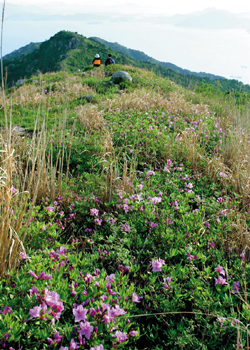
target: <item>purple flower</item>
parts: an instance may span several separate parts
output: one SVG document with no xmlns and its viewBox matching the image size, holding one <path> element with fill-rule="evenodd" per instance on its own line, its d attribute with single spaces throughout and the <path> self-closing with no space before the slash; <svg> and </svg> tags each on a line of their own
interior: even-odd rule
<svg viewBox="0 0 250 350">
<path fill-rule="evenodd" d="M 108 350 L 103 348 L 105 347 L 101 344 L 95 347 L 91 347 L 90 350 Z"/>
<path fill-rule="evenodd" d="M 20 257 L 25 260 L 29 258 L 31 258 L 24 252 L 20 252 Z"/>
<path fill-rule="evenodd" d="M 51 206 L 47 207 L 44 208 L 49 212 L 54 212 L 55 210 L 55 208 Z"/>
<path fill-rule="evenodd" d="M 58 249 L 57 248 L 57 253 L 60 255 L 66 255 L 67 251 L 67 248 L 66 248 L 62 246 Z"/>
<path fill-rule="evenodd" d="M 59 350 L 68 350 L 68 347 L 65 347 L 61 346 Z"/>
<path fill-rule="evenodd" d="M 233 319 L 233 321 L 231 323 L 232 326 L 236 325 L 234 324 L 238 325 L 240 321 L 237 319 Z"/>
<path fill-rule="evenodd" d="M 38 279 L 44 280 L 48 280 L 52 278 L 52 275 L 48 275 L 44 272 L 43 272 L 39 274 Z"/>
<path fill-rule="evenodd" d="M 174 288 L 170 285 L 171 281 L 172 278 L 170 277 L 166 277 L 168 278 L 163 278 L 163 282 L 165 290 L 166 289 L 172 289 Z M 167 283 L 166 281 L 167 279 Z"/>
<path fill-rule="evenodd" d="M 89 322 L 80 322 L 80 330 L 78 332 L 79 334 L 83 335 L 89 340 L 91 336 L 91 334 L 94 328 L 95 327 L 91 326 Z"/>
<path fill-rule="evenodd" d="M 219 264 L 217 268 L 215 268 L 215 271 L 224 276 L 225 276 L 225 272 L 223 268 L 222 268 Z"/>
<path fill-rule="evenodd" d="M 131 331 L 130 334 L 130 336 L 134 336 L 133 337 L 137 335 L 139 333 L 136 331 Z"/>
<path fill-rule="evenodd" d="M 99 210 L 94 208 L 90 210 L 90 215 L 93 216 L 98 216 L 99 214 Z"/>
<path fill-rule="evenodd" d="M 43 316 L 47 309 L 47 306 L 42 304 L 40 306 L 36 306 L 32 309 L 29 310 L 29 314 L 31 317 L 32 318 L 44 318 L 41 316 Z"/>
<path fill-rule="evenodd" d="M 219 175 L 221 178 L 226 178 L 227 176 L 224 172 L 220 172 Z"/>
<path fill-rule="evenodd" d="M 157 223 L 151 222 L 150 222 L 149 226 L 150 228 L 154 228 L 159 225 L 155 224 Z"/>
<path fill-rule="evenodd" d="M 5 306 L 3 310 L 3 313 L 4 315 L 11 314 L 12 310 L 13 309 L 9 306 Z"/>
<path fill-rule="evenodd" d="M 243 261 L 245 258 L 245 253 L 243 251 L 242 254 L 240 256 Z"/>
<path fill-rule="evenodd" d="M 215 282 L 215 287 L 217 284 L 222 285 L 229 284 L 225 281 L 227 280 L 221 276 L 219 276 L 217 280 Z"/>
<path fill-rule="evenodd" d="M 188 251 L 187 253 L 188 257 L 187 259 L 190 261 L 191 261 L 197 258 L 197 256 L 195 256 L 191 255 Z"/>
<path fill-rule="evenodd" d="M 234 282 L 233 290 L 232 294 L 233 292 L 233 294 L 238 293 L 240 286 L 240 282 L 238 281 L 239 282 Z"/>
<path fill-rule="evenodd" d="M 151 264 L 153 268 L 153 270 L 151 271 L 156 272 L 160 272 L 163 265 L 165 265 L 165 261 L 164 260 L 159 258 L 160 259 L 158 259 L 154 261 L 150 261 Z"/>
<path fill-rule="evenodd" d="M 31 270 L 29 270 L 29 272 L 35 279 L 39 279 L 38 278 L 35 273 Z"/>
<path fill-rule="evenodd" d="M 86 314 L 87 316 L 88 309 L 84 309 L 82 305 L 77 305 L 75 308 L 74 306 L 73 313 L 75 317 L 75 322 L 86 321 L 87 317 Z"/>
<path fill-rule="evenodd" d="M 116 282 L 114 281 L 115 277 L 115 274 L 112 274 L 108 276 L 105 278 L 109 283 Z"/>
<path fill-rule="evenodd" d="M 52 314 L 57 321 L 60 318 L 61 314 L 61 313 L 64 309 L 64 305 L 63 304 L 61 300 L 60 302 L 60 295 L 57 293 L 53 291 L 49 291 L 46 287 L 45 290 L 45 295 L 44 300 L 46 301 L 47 305 L 52 307 Z"/>
<path fill-rule="evenodd" d="M 128 339 L 126 331 L 125 333 L 124 333 L 120 331 L 116 331 L 116 333 L 111 336 L 113 337 L 117 337 L 117 340 L 119 343 L 124 342 Z"/>
<path fill-rule="evenodd" d="M 138 303 L 140 303 L 140 299 L 144 298 L 142 297 L 140 297 L 136 295 L 138 294 L 134 293 L 132 295 L 132 301 Z"/>
<path fill-rule="evenodd" d="M 95 219 L 94 220 L 95 224 L 99 225 L 100 227 L 102 223 L 102 219 L 97 218 Z"/>
<path fill-rule="evenodd" d="M 32 295 L 36 294 L 34 295 L 36 295 L 36 299 L 40 296 L 39 291 L 34 287 L 36 286 L 31 286 L 33 287 L 29 290 L 30 294 L 30 297 L 32 297 Z"/>
<path fill-rule="evenodd" d="M 71 339 L 70 346 L 69 350 L 70 349 L 78 349 L 79 347 L 78 343 L 73 339 Z"/>
</svg>

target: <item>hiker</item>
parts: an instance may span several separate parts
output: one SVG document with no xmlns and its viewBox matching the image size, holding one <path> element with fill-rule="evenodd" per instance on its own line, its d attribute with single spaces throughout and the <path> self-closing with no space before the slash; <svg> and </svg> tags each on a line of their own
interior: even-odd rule
<svg viewBox="0 0 250 350">
<path fill-rule="evenodd" d="M 107 66 L 111 64 L 115 64 L 114 58 L 113 60 L 111 53 L 110 55 L 109 53 L 108 57 L 105 62 L 105 66 Z"/>
<path fill-rule="evenodd" d="M 100 66 L 102 62 L 101 63 L 100 55 L 98 54 L 96 54 L 94 59 L 92 63 L 94 66 L 95 67 L 99 67 Z"/>
</svg>

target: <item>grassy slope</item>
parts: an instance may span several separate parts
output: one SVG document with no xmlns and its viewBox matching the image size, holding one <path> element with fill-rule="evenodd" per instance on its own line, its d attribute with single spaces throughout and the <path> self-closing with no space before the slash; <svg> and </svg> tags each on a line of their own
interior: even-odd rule
<svg viewBox="0 0 250 350">
<path fill-rule="evenodd" d="M 107 294 L 106 304 L 114 306 L 117 302 L 127 313 L 125 317 L 116 317 L 108 328 L 104 320 L 105 313 L 87 316 L 92 325 L 98 328 L 82 348 L 88 348 L 102 344 L 108 349 L 115 345 L 119 348 L 134 349 L 235 349 L 235 343 L 247 344 L 246 328 L 249 318 L 247 299 L 242 301 L 248 290 L 250 266 L 246 251 L 245 260 L 240 255 L 249 243 L 248 231 L 249 221 L 248 203 L 250 198 L 249 189 L 243 175 L 248 173 L 246 159 L 248 153 L 249 131 L 244 127 L 245 105 L 236 106 L 237 113 L 242 113 L 237 121 L 227 113 L 235 109 L 235 100 L 212 91 L 194 92 L 184 89 L 150 72 L 133 67 L 114 65 L 105 69 L 111 74 L 120 69 L 129 71 L 135 82 L 115 86 L 109 83 L 110 77 L 105 77 L 103 68 L 90 70 L 85 76 L 61 72 L 42 75 L 38 78 L 31 77 L 24 85 L 7 93 L 6 113 L 12 116 L 13 123 L 34 131 L 35 119 L 45 120 L 47 126 L 46 139 L 40 148 L 46 150 L 48 163 L 40 168 L 37 161 L 35 183 L 41 175 L 35 208 L 28 200 L 26 213 L 22 219 L 23 224 L 18 228 L 18 216 L 12 221 L 30 259 L 21 260 L 18 253 L 22 248 L 16 244 L 17 273 L 11 272 L 1 280 L 0 309 L 10 305 L 12 312 L 0 315 L 0 345 L 4 342 L 13 347 L 22 346 L 26 349 L 48 349 L 48 338 L 54 339 L 56 332 L 50 325 L 51 313 L 45 316 L 49 319 L 30 318 L 29 310 L 40 304 L 40 299 L 30 298 L 30 290 L 34 285 L 42 296 L 45 287 L 59 294 L 65 308 L 53 327 L 63 336 L 59 346 L 69 347 L 71 339 L 79 340 L 74 327 L 73 303 L 103 309 L 100 296 Z M 11 180 L 14 187 L 21 192 L 23 181 L 21 174 L 32 148 L 40 149 L 29 137 L 12 136 L 12 145 L 15 149 L 16 161 Z M 3 180 L 1 199 L 10 193 L 10 205 L 16 215 L 22 202 L 14 191 L 7 188 L 7 180 Z M 120 343 L 110 333 L 112 326 L 118 326 L 118 330 L 128 334 L 128 340 Z M 30 275 L 29 269 L 38 275 L 42 272 L 53 275 L 50 280 L 36 279 Z M 152 262 L 159 258 L 164 260 L 161 271 L 152 272 Z M 108 293 L 106 276 L 113 275 L 112 289 L 120 299 Z M 93 103 L 87 104 L 80 97 L 90 93 L 94 95 Z M 8 205 L 1 202 L 1 217 L 6 220 L 4 208 Z M 83 277 L 86 272 L 96 277 L 89 282 Z M 63 252 L 55 253 L 61 246 L 68 248 Z M 1 167 L 7 164 L 2 152 Z M 238 280 L 240 294 L 234 294 Z M 27 220 L 30 207 L 32 220 Z M 118 266 L 131 266 L 128 271 Z M 91 215 L 93 207 L 99 211 Z M 219 276 L 226 279 L 217 283 Z M 135 336 L 131 335 L 133 331 L 140 332 Z M 219 264 L 223 270 L 216 271 Z M 36 192 L 32 187 L 31 196 Z M 4 337 L 8 330 L 9 338 Z"/>
</svg>

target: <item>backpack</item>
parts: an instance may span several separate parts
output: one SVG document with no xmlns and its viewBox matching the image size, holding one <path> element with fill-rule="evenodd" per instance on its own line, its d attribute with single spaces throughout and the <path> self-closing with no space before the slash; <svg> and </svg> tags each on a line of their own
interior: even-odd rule
<svg viewBox="0 0 250 350">
<path fill-rule="evenodd" d="M 105 66 L 107 66 L 111 64 L 114 64 L 114 60 L 110 57 L 108 58 L 107 58 L 105 62 Z"/>
</svg>

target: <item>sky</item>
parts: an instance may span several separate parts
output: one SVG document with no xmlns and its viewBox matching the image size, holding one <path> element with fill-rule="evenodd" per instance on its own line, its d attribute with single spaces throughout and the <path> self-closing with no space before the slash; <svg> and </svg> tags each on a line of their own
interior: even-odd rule
<svg viewBox="0 0 250 350">
<path fill-rule="evenodd" d="M 137 12 L 139 8 L 156 13 L 162 13 L 171 15 L 177 13 L 187 13 L 204 10 L 209 7 L 214 7 L 218 9 L 223 9 L 235 13 L 246 12 L 250 12 L 250 1 L 248 0 L 178 0 L 173 1 L 159 0 L 136 0 L 132 1 L 102 0 L 94 0 L 96 11 L 98 13 L 98 7 L 104 7 L 104 5 L 108 7 L 112 6 L 116 7 L 118 6 L 120 7 L 125 4 L 127 8 L 129 8 L 133 11 Z M 49 0 L 11 0 L 11 3 L 26 5 L 32 5 L 43 6 L 53 1 Z M 79 8 L 84 9 L 84 7 L 89 8 L 92 2 L 88 0 L 63 0 L 61 1 L 57 1 L 66 4 L 71 5 L 75 4 L 79 6 Z M 8 3 L 8 0 L 5 2 Z"/>
</svg>

